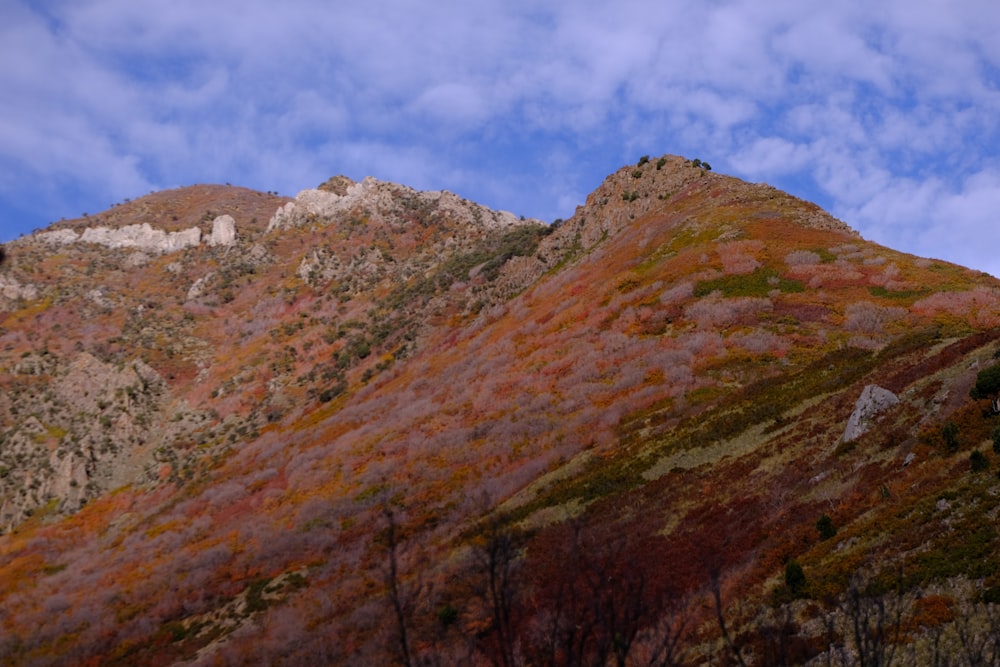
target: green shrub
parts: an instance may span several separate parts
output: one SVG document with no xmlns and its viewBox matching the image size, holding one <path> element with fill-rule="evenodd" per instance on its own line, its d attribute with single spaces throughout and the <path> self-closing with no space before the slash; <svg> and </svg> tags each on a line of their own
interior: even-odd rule
<svg viewBox="0 0 1000 667">
<path fill-rule="evenodd" d="M 970 465 L 972 472 L 982 472 L 989 469 L 989 460 L 983 453 L 978 450 L 974 450 L 970 455 Z"/>
<path fill-rule="evenodd" d="M 268 607 L 269 601 L 263 597 L 266 587 L 271 581 L 265 578 L 261 578 L 252 582 L 247 589 L 246 594 L 246 612 L 252 613 L 264 610 Z"/>
<path fill-rule="evenodd" d="M 786 564 L 785 573 L 785 584 L 788 589 L 793 595 L 797 596 L 801 595 L 805 588 L 807 583 L 805 574 L 803 569 L 799 563 L 793 559 Z"/>
<path fill-rule="evenodd" d="M 720 291 L 726 297 L 739 297 L 743 296 L 760 297 L 768 296 L 772 290 L 778 290 L 785 293 L 804 292 L 804 285 L 799 281 L 781 277 L 772 268 L 760 267 L 749 274 L 738 274 L 726 275 L 716 279 L 700 281 L 695 285 L 694 295 L 698 297 L 706 296 L 715 291 Z"/>
<path fill-rule="evenodd" d="M 980 371 L 977 376 L 976 384 L 970 392 L 972 399 L 981 399 L 993 397 L 1000 393 L 1000 364 L 996 364 Z"/>
<path fill-rule="evenodd" d="M 442 627 L 447 628 L 453 625 L 459 619 L 459 612 L 457 608 L 451 604 L 447 603 L 439 609 L 437 616 L 438 616 L 438 620 Z"/>
<path fill-rule="evenodd" d="M 959 447 L 958 436 L 959 430 L 957 425 L 953 422 L 949 421 L 942 428 L 941 434 L 948 452 L 956 452 Z"/>
<path fill-rule="evenodd" d="M 347 381 L 343 379 L 334 385 L 320 392 L 318 397 L 321 403 L 325 403 L 329 402 L 346 391 L 348 386 Z"/>
<path fill-rule="evenodd" d="M 1000 604 L 1000 586 L 991 586 L 982 591 L 980 598 L 982 602 L 991 605 Z"/>
<path fill-rule="evenodd" d="M 642 166 L 647 163 L 648 163 L 650 158 L 649 155 L 644 155 L 639 159 L 638 164 L 637 166 L 641 167 Z"/>
<path fill-rule="evenodd" d="M 823 514 L 817 522 L 816 525 L 821 540 L 826 540 L 832 538 L 837 534 L 837 530 L 833 523 L 832 519 L 827 514 Z"/>
</svg>

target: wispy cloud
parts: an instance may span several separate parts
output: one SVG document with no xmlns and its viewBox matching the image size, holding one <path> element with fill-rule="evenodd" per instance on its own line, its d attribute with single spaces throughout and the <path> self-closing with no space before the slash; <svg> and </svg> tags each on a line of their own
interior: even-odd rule
<svg viewBox="0 0 1000 667">
<path fill-rule="evenodd" d="M 828 206 L 865 235 L 886 244 L 1000 273 L 1000 264 L 987 244 L 1000 185 L 1000 41 L 1000 6 L 985 1 L 821 2 L 727 0 L 697 3 L 632 0 L 611 4 L 589 0 L 546 3 L 389 0 L 380 4 L 336 6 L 313 0 L 286 3 L 176 0 L 62 0 L 43 5 L 13 0 L 0 10 L 0 238 L 157 188 L 206 181 L 226 181 L 293 194 L 336 173 L 396 179 L 417 187 L 447 188 L 487 204 L 542 218 L 566 217 L 608 172 L 642 154 L 679 153 L 710 160 L 716 169 L 777 185 Z"/>
</svg>

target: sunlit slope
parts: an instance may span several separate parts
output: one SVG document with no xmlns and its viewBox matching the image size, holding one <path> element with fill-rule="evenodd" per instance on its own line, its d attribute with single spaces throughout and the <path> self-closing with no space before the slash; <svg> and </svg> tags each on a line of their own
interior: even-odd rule
<svg viewBox="0 0 1000 667">
<path fill-rule="evenodd" d="M 44 508 L 0 542 L 5 656 L 11 664 L 170 664 L 199 656 L 202 662 L 377 663 L 400 660 L 397 621 L 402 612 L 415 656 L 470 656 L 487 664 L 501 642 L 488 609 L 464 583 L 473 576 L 480 521 L 487 514 L 518 534 L 521 598 L 508 631 L 519 636 L 521 654 L 543 661 L 537 628 L 573 608 L 564 598 L 581 534 L 612 549 L 608 567 L 643 572 L 647 630 L 667 612 L 662 600 L 696 596 L 722 580 L 726 600 L 768 601 L 790 558 L 802 563 L 813 600 L 836 597 L 861 566 L 906 561 L 910 587 L 961 576 L 994 587 L 983 567 L 997 559 L 996 535 L 980 530 L 995 505 L 995 476 L 970 472 L 969 451 L 988 449 L 993 420 L 968 394 L 980 370 L 994 363 L 1000 292 L 990 276 L 873 245 L 818 209 L 766 186 L 743 183 L 679 158 L 665 157 L 622 168 L 593 193 L 573 217 L 549 231 L 526 225 L 498 231 L 471 230 L 412 211 L 407 225 L 375 210 L 256 235 L 234 250 L 186 253 L 186 280 L 160 302 L 161 322 L 177 322 L 191 343 L 156 356 L 157 343 L 125 337 L 130 311 L 94 318 L 108 330 L 80 343 L 118 345 L 103 364 L 143 356 L 165 381 L 167 424 L 184 400 L 184 437 L 164 442 L 146 481 L 97 495 L 69 517 Z M 874 383 L 900 399 L 850 443 L 843 432 L 864 387 Z M 40 323 L 73 332 L 58 296 L 43 308 L 29 304 L 6 315 L 7 336 Z M 173 260 L 155 257 L 118 297 L 134 308 Z M 954 526 L 974 536 L 974 553 L 939 562 Z M 936 507 L 941 496 L 971 508 L 945 525 Z M 49 255 L 44 269 L 55 286 L 68 259 Z M 388 572 L 395 569 L 405 603 L 394 609 Z M 826 513 L 838 532 L 820 541 L 815 522 Z M 193 280 L 213 273 L 212 290 L 190 296 Z M 72 336 L 48 354 L 79 353 Z M 694 656 L 713 633 L 707 630 L 690 641 Z M 13 353 L 32 348 L 25 333 Z"/>
</svg>

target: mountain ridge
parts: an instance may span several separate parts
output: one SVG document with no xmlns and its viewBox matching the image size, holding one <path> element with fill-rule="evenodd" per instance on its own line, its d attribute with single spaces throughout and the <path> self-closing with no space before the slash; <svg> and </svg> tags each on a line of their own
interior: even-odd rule
<svg viewBox="0 0 1000 667">
<path fill-rule="evenodd" d="M 568 220 L 549 226 L 511 216 L 495 228 L 475 221 L 482 208 L 453 196 L 426 197 L 400 185 L 335 178 L 315 190 L 330 207 L 310 208 L 289 228 L 281 221 L 302 214 L 299 202 L 214 186 L 115 207 L 115 224 L 146 222 L 154 202 L 176 232 L 196 213 L 169 207 L 168 196 L 191 197 L 202 224 L 229 213 L 238 230 L 234 245 L 190 247 L 159 256 L 77 243 L 53 253 L 31 236 L 9 245 L 0 277 L 35 296 L 8 296 L 0 337 L 4 520 L 11 532 L 0 540 L 0 591 L 6 604 L 4 654 L 10 664 L 248 662 L 265 655 L 297 665 L 417 660 L 570 664 L 613 659 L 607 624 L 627 622 L 615 609 L 634 604 L 629 661 L 654 650 L 679 602 L 704 597 L 742 633 L 727 644 L 708 617 L 687 609 L 686 665 L 713 653 L 762 661 L 768 624 L 746 618 L 731 600 L 753 609 L 787 609 L 791 620 L 779 628 L 800 640 L 802 657 L 821 659 L 828 636 L 814 622 L 824 602 L 849 591 L 867 549 L 932 574 L 907 586 L 934 586 L 954 607 L 980 600 L 963 585 L 996 586 L 970 563 L 998 558 L 995 536 L 986 535 L 951 576 L 926 556 L 947 543 L 935 518 L 894 524 L 895 551 L 880 543 L 869 524 L 947 496 L 974 498 L 987 516 L 996 482 L 966 471 L 971 450 L 989 459 L 990 418 L 968 395 L 979 369 L 992 367 L 1000 323 L 1000 286 L 986 275 L 877 246 L 806 201 L 712 172 L 702 161 L 666 156 L 616 170 Z M 864 387 L 877 384 L 900 398 L 854 440 L 841 439 Z M 506 621 L 477 582 L 487 555 L 506 552 L 511 585 Z M 809 588 L 781 588 L 780 571 L 801 560 Z M 840 531 L 839 547 L 811 535 L 824 512 Z M 566 576 L 569 570 L 618 578 L 609 591 Z M 199 197 L 224 191 L 241 215 Z M 953 518 L 977 536 L 972 518 Z M 909 544 L 926 534 L 924 553 Z"/>
</svg>

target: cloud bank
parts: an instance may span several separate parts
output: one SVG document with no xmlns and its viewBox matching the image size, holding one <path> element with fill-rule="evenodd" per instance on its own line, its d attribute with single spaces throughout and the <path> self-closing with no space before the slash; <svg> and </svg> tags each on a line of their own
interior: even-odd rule
<svg viewBox="0 0 1000 667">
<path fill-rule="evenodd" d="M 609 172 L 646 154 L 676 153 L 709 160 L 716 170 L 772 184 L 820 204 L 871 239 L 913 253 L 945 259 L 1000 275 L 1000 226 L 994 218 L 1000 204 L 1000 39 L 1000 4 L 927 0 L 824 3 L 798 0 L 573 2 L 419 2 L 400 0 L 364 5 L 301 0 L 283 3 L 173 0 L 82 0 L 35 3 L 13 0 L 0 10 L 0 240 L 152 190 L 200 182 L 227 182 L 291 194 L 336 174 L 371 175 L 421 188 L 448 189 L 491 206 L 549 220 L 567 216 Z"/>
</svg>

